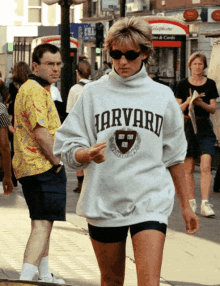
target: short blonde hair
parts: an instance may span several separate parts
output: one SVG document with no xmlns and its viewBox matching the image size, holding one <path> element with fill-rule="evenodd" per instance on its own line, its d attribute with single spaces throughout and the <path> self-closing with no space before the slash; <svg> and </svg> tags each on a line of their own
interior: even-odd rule
<svg viewBox="0 0 220 286">
<path fill-rule="evenodd" d="M 109 30 L 108 34 L 105 40 L 105 49 L 110 53 L 112 46 L 115 42 L 120 45 L 125 44 L 128 42 L 132 42 L 135 46 L 141 49 L 142 53 L 149 55 L 145 62 L 149 63 L 152 62 L 153 47 L 152 40 L 152 29 L 148 22 L 138 17 L 128 17 L 122 18 L 117 21 L 113 25 Z"/>
<path fill-rule="evenodd" d="M 204 53 L 203 53 L 199 51 L 198 51 L 194 53 L 190 56 L 188 63 L 188 66 L 191 71 L 191 65 L 193 61 L 197 58 L 199 58 L 203 61 L 204 65 L 204 69 L 208 68 L 207 67 L 207 59 Z"/>
</svg>

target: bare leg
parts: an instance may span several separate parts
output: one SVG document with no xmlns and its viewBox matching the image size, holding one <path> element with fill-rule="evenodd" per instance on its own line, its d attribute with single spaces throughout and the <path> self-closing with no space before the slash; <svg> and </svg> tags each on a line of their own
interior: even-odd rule
<svg viewBox="0 0 220 286">
<path fill-rule="evenodd" d="M 26 247 L 24 255 L 24 263 L 28 263 L 36 266 L 40 266 L 39 265 L 43 256 L 47 256 L 48 255 L 49 247 L 49 240 L 52 228 L 53 222 L 48 221 L 44 220 L 32 220 L 31 223 L 32 228 L 31 229 L 31 233 L 28 241 Z"/>
<path fill-rule="evenodd" d="M 78 177 L 83 176 L 84 176 L 84 174 L 83 170 L 76 170 L 76 173 Z"/>
<path fill-rule="evenodd" d="M 125 268 L 125 246 L 126 244 L 124 240 L 124 242 L 112 243 L 102 243 L 91 239 L 92 243 L 101 273 L 101 286 L 123 286 L 124 282 Z"/>
<path fill-rule="evenodd" d="M 194 199 L 195 197 L 195 188 L 194 177 L 194 173 L 195 163 L 194 158 L 190 157 L 187 157 L 184 162 L 184 166 L 186 178 L 186 182 L 189 196 L 189 200 Z"/>
<path fill-rule="evenodd" d="M 154 230 L 145 230 L 135 234 L 132 238 L 132 240 L 136 265 L 138 282 L 138 286 L 160 286 L 160 275 L 162 262 L 162 258 L 165 239 L 165 235 L 162 232 Z"/>
<path fill-rule="evenodd" d="M 211 178 L 212 180 L 211 173 L 211 155 L 207 154 L 205 154 L 201 156 L 200 171 L 201 169 L 201 192 L 202 200 L 208 200 L 209 198 L 211 183 Z"/>
<path fill-rule="evenodd" d="M 49 249 L 50 239 L 49 237 L 48 241 L 45 251 L 42 257 L 43 259 L 43 257 L 47 257 L 49 254 Z"/>
</svg>

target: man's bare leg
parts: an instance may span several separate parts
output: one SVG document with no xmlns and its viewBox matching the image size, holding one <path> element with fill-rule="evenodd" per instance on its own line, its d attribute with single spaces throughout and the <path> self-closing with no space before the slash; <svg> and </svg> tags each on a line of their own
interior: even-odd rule
<svg viewBox="0 0 220 286">
<path fill-rule="evenodd" d="M 20 278 L 20 279 L 25 280 L 32 280 L 35 274 L 36 270 L 39 266 L 43 256 L 48 255 L 49 249 L 49 241 L 52 228 L 53 224 L 53 222 L 44 220 L 32 220 L 31 223 L 31 233 L 27 243 L 24 255 L 23 268 Z"/>
</svg>

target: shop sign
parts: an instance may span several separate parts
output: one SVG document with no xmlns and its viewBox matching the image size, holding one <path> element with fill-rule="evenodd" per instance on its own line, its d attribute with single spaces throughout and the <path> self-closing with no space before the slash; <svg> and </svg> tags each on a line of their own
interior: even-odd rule
<svg viewBox="0 0 220 286">
<path fill-rule="evenodd" d="M 181 41 L 185 40 L 185 36 L 176 35 L 172 35 L 166 34 L 168 35 L 163 34 L 165 35 L 153 35 L 153 41 Z"/>
<path fill-rule="evenodd" d="M 180 27 L 172 24 L 164 23 L 151 23 L 152 29 L 152 33 L 155 34 L 174 34 L 178 35 L 178 34 L 182 35 L 186 35 L 186 32 Z"/>
<path fill-rule="evenodd" d="M 193 21 L 197 19 L 199 15 L 197 11 L 194 9 L 189 9 L 185 11 L 184 14 L 184 18 L 188 21 Z"/>
<path fill-rule="evenodd" d="M 220 10 L 216 10 L 212 12 L 214 13 L 211 14 L 212 19 L 215 21 L 220 21 Z"/>
</svg>

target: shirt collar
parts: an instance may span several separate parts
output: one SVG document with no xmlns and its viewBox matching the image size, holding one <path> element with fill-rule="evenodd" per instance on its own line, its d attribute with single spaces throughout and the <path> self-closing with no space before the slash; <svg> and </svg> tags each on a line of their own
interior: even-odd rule
<svg viewBox="0 0 220 286">
<path fill-rule="evenodd" d="M 28 78 L 31 79 L 35 80 L 37 82 L 43 87 L 50 86 L 51 84 L 46 80 L 42 78 L 37 76 L 34 74 L 30 74 Z"/>
</svg>

